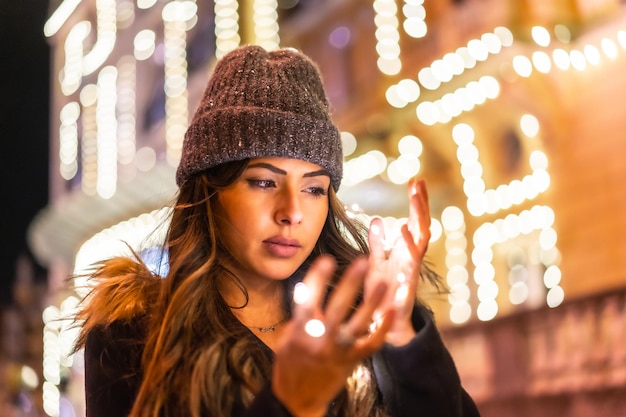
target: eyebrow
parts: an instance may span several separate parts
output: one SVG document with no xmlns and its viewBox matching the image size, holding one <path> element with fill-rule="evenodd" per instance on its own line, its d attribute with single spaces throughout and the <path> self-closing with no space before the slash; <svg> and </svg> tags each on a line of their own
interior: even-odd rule
<svg viewBox="0 0 626 417">
<path fill-rule="evenodd" d="M 287 171 L 279 168 L 271 164 L 262 162 L 252 164 L 248 165 L 248 168 L 264 168 L 281 175 L 287 175 Z M 304 178 L 320 176 L 322 175 L 330 177 L 330 175 L 327 170 L 323 169 L 314 171 L 308 172 L 303 175 Z"/>
</svg>

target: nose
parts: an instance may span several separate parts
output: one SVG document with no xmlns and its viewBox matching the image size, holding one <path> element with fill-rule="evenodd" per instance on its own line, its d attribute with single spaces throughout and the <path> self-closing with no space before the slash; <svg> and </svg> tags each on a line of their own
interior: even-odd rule
<svg viewBox="0 0 626 417">
<path fill-rule="evenodd" d="M 303 213 L 299 196 L 297 191 L 288 190 L 284 190 L 279 194 L 275 214 L 275 221 L 282 225 L 296 225 L 301 223 L 303 218 Z"/>
</svg>

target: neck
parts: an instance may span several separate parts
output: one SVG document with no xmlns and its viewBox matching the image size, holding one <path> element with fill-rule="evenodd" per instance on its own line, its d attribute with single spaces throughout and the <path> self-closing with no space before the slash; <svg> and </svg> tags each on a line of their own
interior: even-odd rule
<svg viewBox="0 0 626 417">
<path fill-rule="evenodd" d="M 284 291 L 282 282 L 278 281 L 265 282 L 255 285 L 250 285 L 245 281 L 245 289 L 247 293 L 247 299 L 245 294 L 241 288 L 234 283 L 232 279 L 225 278 L 220 281 L 219 289 L 222 296 L 231 309 L 236 318 L 244 325 L 257 333 L 260 332 L 270 332 L 274 330 L 287 318 L 283 307 Z"/>
</svg>

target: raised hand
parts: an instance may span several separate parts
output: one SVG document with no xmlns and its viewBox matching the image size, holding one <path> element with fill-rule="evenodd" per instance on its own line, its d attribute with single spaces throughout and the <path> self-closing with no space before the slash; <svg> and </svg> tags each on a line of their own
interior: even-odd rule
<svg viewBox="0 0 626 417">
<path fill-rule="evenodd" d="M 386 336 L 386 341 L 395 345 L 401 345 L 407 343 L 415 334 L 411 321 L 411 316 L 414 305 L 419 278 L 420 270 L 430 237 L 430 214 L 428 202 L 428 196 L 424 180 L 413 179 L 408 183 L 409 203 L 409 212 L 408 221 L 401 229 L 401 236 L 389 245 L 386 241 L 383 223 L 380 218 L 373 219 L 370 225 L 369 234 L 370 254 L 369 261 L 370 265 L 366 286 L 366 293 L 381 282 L 386 282 L 388 287 L 383 310 L 375 313 L 375 320 L 392 307 L 395 311 L 395 320 Z"/>
<path fill-rule="evenodd" d="M 369 331 L 372 316 L 376 310 L 384 309 L 382 303 L 387 290 L 387 284 L 383 282 L 374 285 L 358 307 L 354 309 L 355 301 L 362 288 L 364 279 L 368 269 L 367 259 L 358 259 L 348 268 L 331 294 L 325 309 L 322 306 L 327 286 L 335 268 L 334 260 L 323 255 L 313 263 L 302 283 L 297 285 L 294 292 L 295 305 L 292 319 L 285 328 L 275 352 L 272 383 L 273 392 L 292 414 L 299 417 L 324 416 L 330 403 L 338 394 L 357 364 L 380 348 L 393 321 L 394 313 L 386 314 L 379 327 L 373 331 Z"/>
</svg>

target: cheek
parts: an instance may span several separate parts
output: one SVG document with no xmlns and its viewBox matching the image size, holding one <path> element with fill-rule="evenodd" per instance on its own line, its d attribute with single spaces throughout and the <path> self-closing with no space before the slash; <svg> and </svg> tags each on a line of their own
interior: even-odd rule
<svg viewBox="0 0 626 417">
<path fill-rule="evenodd" d="M 327 206 L 324 206 L 309 214 L 309 218 L 315 219 L 313 223 L 314 225 L 314 230 L 317 231 L 318 235 L 320 234 L 326 222 L 328 214 L 328 210 Z"/>
<path fill-rule="evenodd" d="M 236 240 L 237 236 L 242 236 L 248 231 L 252 230 L 258 221 L 251 208 L 244 205 L 235 203 L 224 206 L 224 210 L 222 214 L 220 223 L 222 232 L 226 235 L 229 240 Z"/>
<path fill-rule="evenodd" d="M 215 218 L 218 229 L 218 233 L 221 235 L 224 242 L 228 247 L 228 249 L 232 249 L 236 242 L 240 241 L 245 237 L 241 234 L 248 229 L 252 216 L 246 216 L 245 214 L 248 208 L 243 206 L 241 201 L 226 194 L 224 194 L 219 197 L 215 213 Z"/>
<path fill-rule="evenodd" d="M 243 223 L 240 218 L 222 217 L 218 223 L 220 239 L 226 250 L 236 257 L 240 257 L 247 243 L 252 239 L 250 225 Z"/>
</svg>

